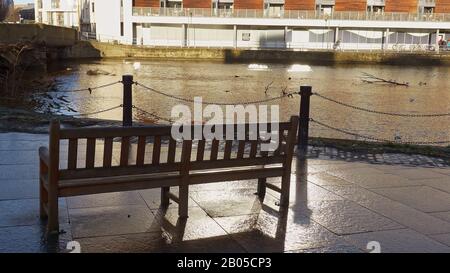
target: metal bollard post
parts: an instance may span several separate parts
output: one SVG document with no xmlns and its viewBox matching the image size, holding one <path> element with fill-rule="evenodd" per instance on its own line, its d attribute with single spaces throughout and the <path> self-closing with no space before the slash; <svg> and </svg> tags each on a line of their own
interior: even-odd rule
<svg viewBox="0 0 450 273">
<path fill-rule="evenodd" d="M 300 89 L 301 100 L 300 101 L 300 108 L 298 140 L 298 149 L 301 155 L 306 155 L 308 145 L 309 131 L 310 109 L 310 98 L 312 94 L 312 86 L 301 86 Z"/>
<path fill-rule="evenodd" d="M 124 127 L 128 126 L 131 127 L 132 125 L 132 86 L 134 82 L 133 80 L 133 76 L 131 75 L 123 75 L 122 84 L 123 82 L 123 125 Z"/>
</svg>

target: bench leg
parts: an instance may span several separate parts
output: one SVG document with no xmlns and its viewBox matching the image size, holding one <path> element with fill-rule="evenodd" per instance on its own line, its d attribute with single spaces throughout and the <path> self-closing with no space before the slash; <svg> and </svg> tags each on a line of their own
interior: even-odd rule
<svg viewBox="0 0 450 273">
<path fill-rule="evenodd" d="M 46 211 L 44 207 L 46 204 L 48 207 L 48 194 L 46 189 L 44 188 L 42 180 L 40 178 L 39 185 L 40 183 L 40 188 L 39 192 L 40 196 L 40 217 L 42 220 L 47 219 L 48 216 Z"/>
<path fill-rule="evenodd" d="M 48 215 L 47 230 L 48 234 L 57 233 L 59 232 L 59 226 L 58 205 L 58 198 L 56 194 L 53 194 L 49 193 L 48 198 Z"/>
<path fill-rule="evenodd" d="M 263 200 L 265 196 L 266 192 L 266 178 L 261 178 L 257 180 L 259 181 L 258 182 L 257 193 L 260 200 Z"/>
<path fill-rule="evenodd" d="M 182 218 L 188 218 L 188 212 L 189 192 L 189 185 L 184 185 L 179 187 L 179 217 Z"/>
<path fill-rule="evenodd" d="M 284 208 L 288 208 L 289 206 L 290 185 L 290 174 L 286 175 L 285 175 L 282 177 L 281 190 L 280 207 Z"/>
<path fill-rule="evenodd" d="M 169 197 L 170 187 L 164 187 L 162 188 L 161 189 L 161 205 L 163 208 L 167 208 L 169 206 L 170 202 Z"/>
</svg>

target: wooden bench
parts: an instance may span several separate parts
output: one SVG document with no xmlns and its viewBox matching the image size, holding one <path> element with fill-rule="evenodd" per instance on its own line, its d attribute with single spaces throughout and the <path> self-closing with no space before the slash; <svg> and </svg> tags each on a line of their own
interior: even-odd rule
<svg viewBox="0 0 450 273">
<path fill-rule="evenodd" d="M 293 116 L 289 122 L 279 124 L 279 133 L 280 139 L 278 149 L 272 152 L 265 152 L 260 149 L 263 141 L 246 139 L 237 141 L 229 140 L 186 140 L 178 142 L 171 137 L 171 126 L 129 127 L 60 128 L 59 122 L 55 121 L 50 124 L 50 133 L 49 148 L 43 147 L 39 148 L 40 166 L 40 215 L 43 219 L 48 218 L 47 227 L 49 233 L 59 231 L 58 216 L 58 197 L 64 197 L 155 188 L 161 188 L 161 205 L 167 208 L 170 199 L 179 204 L 179 217 L 188 217 L 188 200 L 189 186 L 197 184 L 254 179 L 258 179 L 258 196 L 264 198 L 266 187 L 281 194 L 280 206 L 285 207 L 289 205 L 289 190 L 292 158 L 296 139 L 298 116 Z M 266 182 L 266 178 L 281 177 L 281 188 Z M 178 196 L 170 192 L 170 187 L 180 187 Z M 117 164 L 112 160 L 117 153 Z M 205 149 L 206 145 L 210 145 L 210 149 Z M 61 152 L 63 146 L 67 151 Z M 250 127 L 246 123 L 246 131 Z"/>
</svg>

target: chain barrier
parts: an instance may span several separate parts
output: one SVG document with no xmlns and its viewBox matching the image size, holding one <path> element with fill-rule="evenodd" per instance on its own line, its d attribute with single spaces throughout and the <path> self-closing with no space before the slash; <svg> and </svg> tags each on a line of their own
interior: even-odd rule
<svg viewBox="0 0 450 273">
<path fill-rule="evenodd" d="M 267 102 L 279 100 L 283 98 L 288 97 L 292 98 L 295 95 L 299 95 L 299 93 L 297 92 L 293 92 L 289 93 L 286 93 L 280 96 L 264 99 L 252 101 L 243 102 L 235 103 L 213 102 L 211 101 L 202 101 L 202 104 L 209 105 L 213 105 L 213 104 L 222 106 L 231 105 L 243 105 L 256 104 L 265 103 Z M 173 99 L 190 103 L 195 103 L 197 102 L 192 99 L 188 99 L 168 94 L 150 87 L 149 87 L 137 82 L 135 82 L 136 85 L 153 92 Z"/>
<path fill-rule="evenodd" d="M 121 81 L 117 81 L 115 82 L 110 83 L 102 85 L 101 85 L 94 87 L 84 88 L 80 89 L 68 90 L 52 90 L 43 92 L 33 93 L 33 95 L 45 94 L 50 93 L 69 93 L 84 92 L 88 91 L 91 95 L 94 90 L 105 88 L 118 84 L 123 82 Z"/>
<path fill-rule="evenodd" d="M 319 121 L 315 120 L 311 118 L 310 121 L 328 129 L 342 133 L 348 135 L 378 142 L 395 143 L 399 144 L 420 145 L 435 145 L 450 144 L 450 140 L 448 141 L 443 141 L 423 142 L 415 142 L 396 140 L 395 141 L 386 139 L 363 135 L 356 133 L 351 132 L 343 129 L 332 126 Z"/>
<path fill-rule="evenodd" d="M 154 113 L 149 112 L 141 108 L 134 105 L 133 104 L 132 108 L 137 110 L 144 114 L 151 116 L 160 120 L 167 121 L 165 122 L 173 123 L 173 121 L 171 119 L 162 117 Z"/>
<path fill-rule="evenodd" d="M 378 111 L 364 108 L 348 104 L 325 96 L 315 92 L 312 94 L 323 99 L 340 105 L 357 110 L 376 114 L 392 116 L 407 117 L 420 118 L 435 117 L 439 117 L 450 116 L 450 113 L 432 114 L 411 114 L 395 113 Z"/>
<path fill-rule="evenodd" d="M 351 132 L 347 130 L 335 127 L 311 118 L 311 122 L 328 129 L 358 138 L 379 142 L 404 144 L 417 145 L 435 145 L 450 144 L 450 141 L 415 142 L 396 140 L 392 140 L 374 137 Z M 339 105 L 360 111 L 382 115 L 417 118 L 440 117 L 450 116 L 450 113 L 430 114 L 410 114 L 386 112 L 369 109 L 356 106 L 334 99 L 328 97 L 314 91 L 313 95 L 325 100 L 335 103 Z M 202 104 L 209 105 L 213 105 L 213 104 L 222 106 L 231 105 L 245 105 L 265 103 L 282 99 L 286 97 L 293 98 L 294 95 L 301 95 L 297 92 L 283 93 L 281 96 L 251 101 L 235 103 L 230 103 L 207 101 L 202 101 Z M 112 86 L 123 82 L 121 81 L 114 82 L 94 87 L 71 90 L 53 90 L 44 92 L 35 93 L 32 95 L 52 93 L 66 93 L 85 92 L 87 91 L 91 94 L 95 90 Z M 134 84 L 147 90 L 172 99 L 189 103 L 198 103 L 197 101 L 165 93 L 135 81 Z M 132 108 L 146 115 L 169 123 L 173 123 L 173 119 L 162 117 L 155 113 L 147 111 L 137 106 L 132 105 Z M 123 103 L 119 105 L 102 110 L 89 113 L 66 115 L 72 117 L 81 117 L 99 114 L 111 111 L 123 107 Z"/>
<path fill-rule="evenodd" d="M 68 115 L 65 116 L 76 117 L 82 117 L 87 116 L 94 115 L 107 112 L 110 111 L 123 107 L 123 104 L 120 104 L 120 105 L 113 107 L 98 111 L 94 112 L 78 114 Z"/>
</svg>

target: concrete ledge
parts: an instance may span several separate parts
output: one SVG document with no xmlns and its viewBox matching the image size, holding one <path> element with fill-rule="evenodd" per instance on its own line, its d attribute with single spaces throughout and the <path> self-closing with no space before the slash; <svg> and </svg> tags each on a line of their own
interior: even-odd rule
<svg viewBox="0 0 450 273">
<path fill-rule="evenodd" d="M 120 45 L 91 41 L 90 45 L 98 51 L 98 57 L 111 58 L 135 58 L 168 59 L 217 60 L 233 63 L 233 62 L 239 62 L 247 63 L 254 62 L 287 63 L 296 63 L 300 62 L 304 63 L 317 64 L 323 63 L 328 64 L 353 64 L 358 63 L 381 64 L 404 65 L 446 65 L 450 64 L 450 54 L 446 53 L 428 53 L 378 52 L 312 51 L 274 50 L 265 49 L 261 50 L 233 49 L 190 48 L 168 47 L 144 47 L 125 45 Z"/>
</svg>

